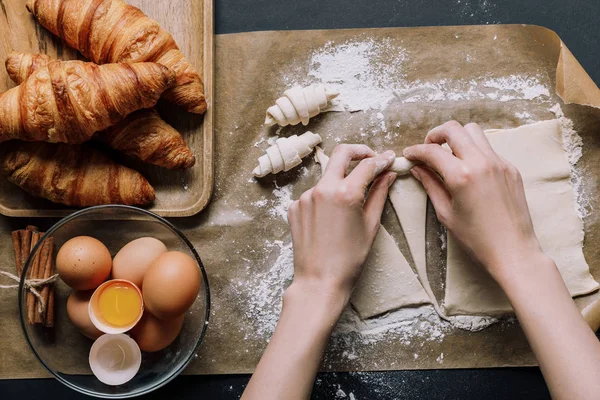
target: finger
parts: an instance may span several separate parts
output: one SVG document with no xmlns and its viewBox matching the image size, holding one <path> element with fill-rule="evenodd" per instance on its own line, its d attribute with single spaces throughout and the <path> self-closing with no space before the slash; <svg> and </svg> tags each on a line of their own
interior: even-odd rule
<svg viewBox="0 0 600 400">
<path fill-rule="evenodd" d="M 413 176 L 422 183 L 436 211 L 439 220 L 446 226 L 447 218 L 450 214 L 451 210 L 451 196 L 446 187 L 438 175 L 432 170 L 422 166 L 415 166 L 411 171 Z"/>
<path fill-rule="evenodd" d="M 299 201 L 297 200 L 291 203 L 288 209 L 287 214 L 288 223 L 290 227 L 292 237 L 292 241 L 296 241 L 299 237 L 298 235 L 301 230 L 301 224 L 299 206 Z"/>
<path fill-rule="evenodd" d="M 392 185 L 396 178 L 397 174 L 393 172 L 387 172 L 377 177 L 371 187 L 366 201 L 364 205 L 364 211 L 366 220 L 369 227 L 374 231 L 376 231 L 387 199 L 389 188 Z"/>
<path fill-rule="evenodd" d="M 302 194 L 298 200 L 300 215 L 301 222 L 304 223 L 304 226 L 309 226 L 311 221 L 311 212 L 313 208 L 313 194 L 315 187 L 309 189 Z"/>
<path fill-rule="evenodd" d="M 345 179 L 349 187 L 354 188 L 364 194 L 364 193 L 370 183 L 371 184 L 377 176 L 390 167 L 394 162 L 396 157 L 394 152 L 390 150 L 376 156 L 362 160 Z"/>
<path fill-rule="evenodd" d="M 472 123 L 467 124 L 463 127 L 468 133 L 472 139 L 475 144 L 483 154 L 490 158 L 496 157 L 496 154 L 491 145 L 482 128 L 478 124 Z"/>
<path fill-rule="evenodd" d="M 461 161 L 450 152 L 437 144 L 421 144 L 413 146 L 404 149 L 403 153 L 406 158 L 413 161 L 420 161 L 439 174 L 443 178 L 444 178 L 460 167 Z"/>
<path fill-rule="evenodd" d="M 463 159 L 478 152 L 478 150 L 470 135 L 461 124 L 455 121 L 450 121 L 431 130 L 427 135 L 425 141 L 426 144 L 431 144 L 433 143 L 441 145 L 447 143 L 451 150 L 458 158 Z"/>
<path fill-rule="evenodd" d="M 322 179 L 325 180 L 343 180 L 351 161 L 360 160 L 368 157 L 372 157 L 376 155 L 376 153 L 366 145 L 354 144 L 342 144 L 335 147 Z"/>
</svg>

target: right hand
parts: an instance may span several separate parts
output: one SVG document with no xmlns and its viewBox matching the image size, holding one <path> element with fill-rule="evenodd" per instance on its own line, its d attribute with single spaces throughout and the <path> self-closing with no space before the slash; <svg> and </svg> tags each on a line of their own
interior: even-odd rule
<svg viewBox="0 0 600 400">
<path fill-rule="evenodd" d="M 421 181 L 434 206 L 438 219 L 470 254 L 472 258 L 482 264 L 497 282 L 510 275 L 514 266 L 541 254 L 541 248 L 535 235 L 525 196 L 522 179 L 517 169 L 494 152 L 482 129 L 476 124 L 461 125 L 453 120 L 434 129 L 427 134 L 424 144 L 409 147 L 404 150 L 404 156 L 411 160 L 422 161 L 424 165 L 414 167 L 411 171 L 414 177 Z M 452 153 L 441 147 L 445 143 L 450 147 Z"/>
</svg>

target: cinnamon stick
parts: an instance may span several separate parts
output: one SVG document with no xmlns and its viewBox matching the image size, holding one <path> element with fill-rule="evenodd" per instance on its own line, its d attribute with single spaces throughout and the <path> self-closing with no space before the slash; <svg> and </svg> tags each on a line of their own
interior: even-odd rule
<svg viewBox="0 0 600 400">
<path fill-rule="evenodd" d="M 12 232 L 12 237 L 14 252 L 16 268 L 16 272 L 17 276 L 21 276 L 22 265 L 21 252 L 21 236 L 20 231 L 17 230 Z"/>
<path fill-rule="evenodd" d="M 27 292 L 26 302 L 28 313 L 28 321 L 30 325 L 34 325 L 35 321 L 35 316 L 36 310 L 37 300 L 31 291 Z M 39 262 L 40 260 L 39 253 L 36 253 L 33 259 L 32 259 L 29 267 L 27 279 L 34 279 L 38 278 L 39 270 Z M 39 232 L 33 232 L 32 235 L 30 250 L 30 256 L 33 249 L 41 237 Z"/>
<path fill-rule="evenodd" d="M 55 283 L 52 283 L 49 287 L 49 292 L 46 310 L 45 325 L 47 327 L 54 327 L 54 307 L 55 287 Z M 54 274 L 55 268 L 55 259 L 53 254 L 54 248 L 52 244 L 49 251 L 49 255 L 51 274 Z"/>
<path fill-rule="evenodd" d="M 44 241 L 41 249 L 40 264 L 40 279 L 46 279 L 52 277 L 52 264 L 50 259 L 52 251 L 53 243 L 53 238 L 49 238 Z M 48 300 L 50 288 L 49 285 L 45 285 L 42 289 L 41 294 L 44 304 L 44 312 L 40 313 L 36 308 L 35 321 L 37 323 L 44 323 L 45 325 L 47 310 Z"/>
<path fill-rule="evenodd" d="M 29 256 L 31 248 L 32 231 L 26 229 L 22 230 L 19 230 L 21 249 L 21 258 L 20 269 L 17 275 L 21 276 L 23 271 L 24 266 Z"/>
</svg>

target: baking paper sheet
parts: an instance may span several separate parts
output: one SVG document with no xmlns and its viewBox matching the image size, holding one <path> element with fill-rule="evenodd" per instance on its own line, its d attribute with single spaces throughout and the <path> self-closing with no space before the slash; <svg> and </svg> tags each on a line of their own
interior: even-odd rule
<svg viewBox="0 0 600 400">
<path fill-rule="evenodd" d="M 353 112 L 332 112 L 314 118 L 308 128 L 324 137 L 323 148 L 329 153 L 338 142 L 365 143 L 380 151 L 391 148 L 399 152 L 406 146 L 421 142 L 429 129 L 450 119 L 479 122 L 484 128 L 511 128 L 530 122 L 556 118 L 548 109 L 558 102 L 583 139 L 583 155 L 578 165 L 589 209 L 600 210 L 600 197 L 595 190 L 600 174 L 600 109 L 577 105 L 564 105 L 558 94 L 568 103 L 600 105 L 600 91 L 554 33 L 537 26 L 509 25 L 317 31 L 260 32 L 217 36 L 216 55 L 216 173 L 215 194 L 209 207 L 199 216 L 174 221 L 194 243 L 208 270 L 212 295 L 211 320 L 205 341 L 186 373 L 195 374 L 247 373 L 253 370 L 267 344 L 280 296 L 290 272 L 275 267 L 290 262 L 289 231 L 283 212 L 285 204 L 316 183 L 321 171 L 310 156 L 300 168 L 255 182 L 250 173 L 277 129 L 262 126 L 265 111 L 292 83 L 311 83 L 314 55 L 341 46 L 371 41 L 379 50 L 372 62 L 395 73 L 398 51 L 403 51 L 402 82 L 421 88 L 415 92 L 402 91 L 383 108 Z M 393 336 L 372 340 L 345 335 L 332 340 L 321 369 L 339 371 L 453 368 L 476 368 L 535 365 L 535 359 L 517 322 L 504 322 L 477 333 L 452 328 L 440 338 L 412 336 L 407 340 Z M 18 323 L 16 290 L 2 290 L 0 294 L 0 378 L 48 376 L 29 350 Z M 512 76 L 531 78 L 549 93 L 532 96 L 489 87 L 483 92 L 500 94 L 482 98 L 449 96 L 486 81 L 497 82 Z M 436 295 L 441 299 L 445 255 L 439 229 L 430 205 L 428 212 L 427 249 L 429 272 Z M 600 213 L 593 212 L 585 218 L 585 255 L 595 279 L 600 279 Z M 29 221 L 0 218 L 0 269 L 14 270 L 10 231 L 25 226 Z M 410 260 L 407 244 L 389 204 L 382 220 Z M 281 135 L 300 134 L 307 129 L 301 126 L 281 129 Z M 427 82 L 438 84 L 445 80 L 441 87 L 425 89 Z M 594 296 L 576 300 L 582 308 Z M 37 224 L 46 229 L 53 221 L 44 219 Z M 57 310 L 57 318 L 67 318 L 63 310 Z"/>
</svg>

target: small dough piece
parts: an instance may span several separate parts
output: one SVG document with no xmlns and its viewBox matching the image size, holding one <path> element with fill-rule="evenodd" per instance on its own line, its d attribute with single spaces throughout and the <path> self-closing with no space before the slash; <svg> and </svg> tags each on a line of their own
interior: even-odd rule
<svg viewBox="0 0 600 400">
<path fill-rule="evenodd" d="M 543 250 L 554 260 L 571 295 L 576 296 L 588 294 L 597 290 L 599 286 L 591 275 L 582 250 L 584 236 L 582 219 L 578 217 L 575 209 L 576 201 L 574 192 L 570 182 L 571 169 L 562 145 L 562 132 L 559 120 L 550 120 L 520 127 L 515 129 L 486 131 L 489 140 L 495 151 L 506 159 L 520 171 L 524 184 L 526 197 L 536 234 Z M 513 311 L 504 293 L 493 279 L 465 253 L 453 237 L 448 235 L 446 290 L 444 305 L 449 315 L 471 314 L 480 315 L 498 315 Z"/>
<path fill-rule="evenodd" d="M 409 160 L 404 157 L 397 157 L 394 162 L 390 168 L 390 171 L 395 172 L 399 176 L 407 175 L 410 174 L 410 171 L 414 166 L 420 164 Z"/>
<path fill-rule="evenodd" d="M 392 237 L 383 226 L 380 226 L 371 251 L 365 263 L 362 275 L 353 292 L 350 301 L 362 319 L 368 318 L 403 307 L 422 305 L 431 303 L 430 299 Z M 329 159 L 324 153 L 321 148 L 317 147 L 315 157 L 324 172 Z"/>
<path fill-rule="evenodd" d="M 281 126 L 296 125 L 301 122 L 305 126 L 309 123 L 309 119 L 317 115 L 325 110 L 329 104 L 329 101 L 337 97 L 339 93 L 328 89 L 322 85 L 311 85 L 304 88 L 298 86 L 293 87 L 284 92 L 284 96 L 276 100 L 276 104 L 268 109 L 266 114 L 265 125 L 270 126 L 277 124 Z"/>
<path fill-rule="evenodd" d="M 322 140 L 320 135 L 308 131 L 300 136 L 294 135 L 288 138 L 281 138 L 277 139 L 276 144 L 268 148 L 265 155 L 261 156 L 258 160 L 259 164 L 253 171 L 254 176 L 259 177 L 263 177 L 270 173 L 278 173 L 282 171 L 288 171 L 301 163 L 301 159 L 311 153 L 313 148 L 319 144 Z"/>
</svg>

